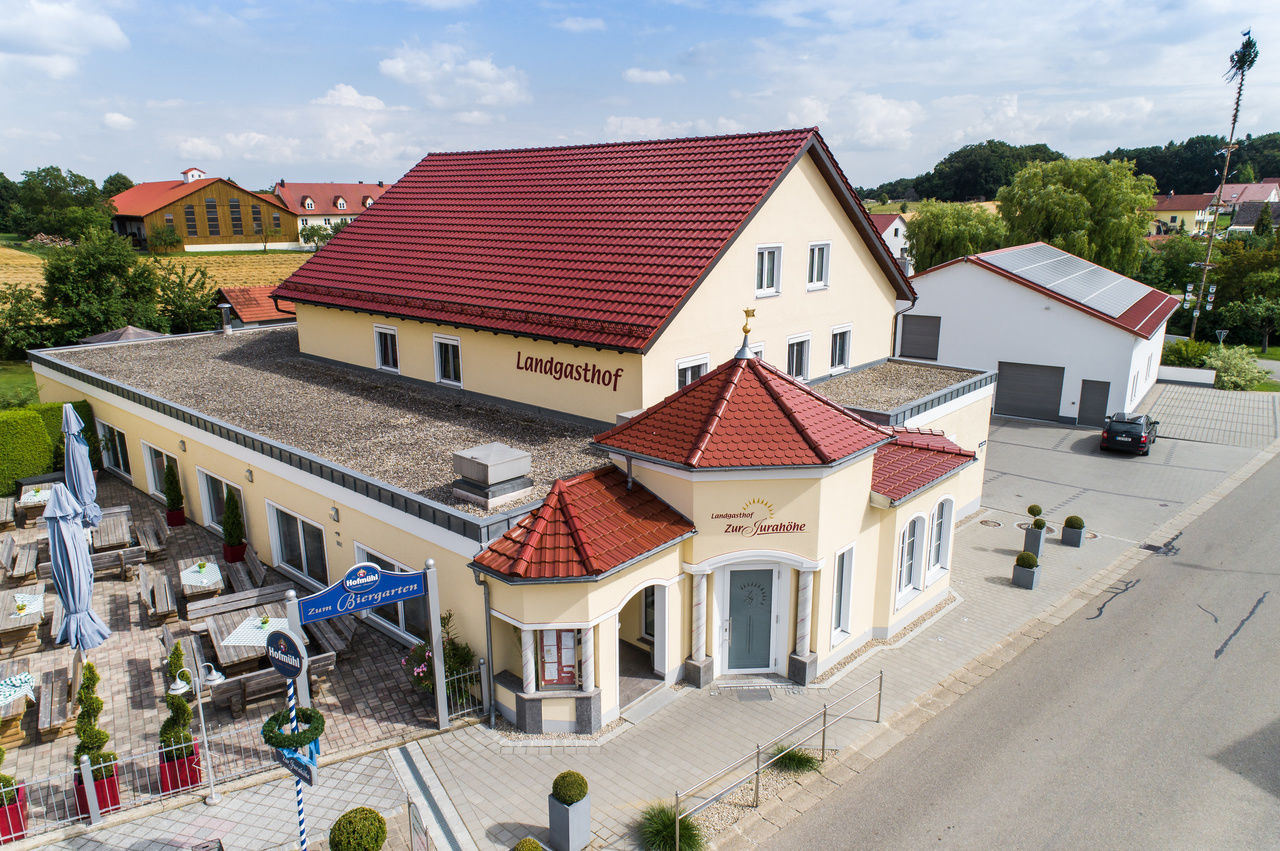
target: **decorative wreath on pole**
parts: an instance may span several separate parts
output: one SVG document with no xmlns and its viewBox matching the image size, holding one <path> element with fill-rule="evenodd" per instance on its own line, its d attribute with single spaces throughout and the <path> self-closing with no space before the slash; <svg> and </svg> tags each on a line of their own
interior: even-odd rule
<svg viewBox="0 0 1280 851">
<path fill-rule="evenodd" d="M 298 707 L 296 712 L 299 723 L 306 726 L 297 733 L 286 733 L 283 728 L 289 724 L 289 711 L 284 710 L 271 715 L 265 722 L 262 729 L 263 740 L 269 747 L 301 750 L 306 748 L 323 734 L 325 724 L 323 715 L 314 708 Z"/>
</svg>

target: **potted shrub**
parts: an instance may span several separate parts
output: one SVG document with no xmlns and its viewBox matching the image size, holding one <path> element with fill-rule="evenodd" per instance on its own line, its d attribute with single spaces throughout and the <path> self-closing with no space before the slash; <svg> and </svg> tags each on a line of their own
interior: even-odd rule
<svg viewBox="0 0 1280 851">
<path fill-rule="evenodd" d="M 562 772 L 554 779 L 551 793 L 548 797 L 548 812 L 551 837 L 551 846 L 554 851 L 581 851 L 591 839 L 590 815 L 590 801 L 587 780 L 579 773 L 571 770 Z"/>
<path fill-rule="evenodd" d="M 167 508 L 166 519 L 167 525 L 171 528 L 185 525 L 184 501 L 176 462 L 170 461 L 165 465 L 164 476 L 164 491 Z"/>
<path fill-rule="evenodd" d="M 469 645 L 457 638 L 453 626 L 453 612 L 449 610 L 440 615 L 445 672 L 447 678 L 472 671 L 475 666 L 476 653 Z M 435 682 L 431 648 L 426 643 L 418 643 L 401 660 L 401 665 L 414 689 L 425 695 L 434 707 Z"/>
<path fill-rule="evenodd" d="M 1023 551 L 1032 553 L 1038 560 L 1041 556 L 1043 541 L 1045 522 L 1041 516 L 1042 508 L 1035 503 L 1027 507 L 1027 512 L 1032 519 L 1030 525 L 1025 532 Z"/>
<path fill-rule="evenodd" d="M 96 694 L 96 687 L 100 679 L 93 663 L 85 663 L 82 673 L 82 680 L 77 696 L 79 711 L 75 726 L 75 731 L 79 741 L 74 750 L 73 761 L 76 767 L 75 778 L 75 789 L 78 811 L 81 817 L 88 817 L 89 811 L 87 796 L 79 766 L 81 756 L 87 756 L 92 770 L 93 784 L 100 811 L 105 814 L 120 809 L 119 781 L 116 771 L 117 754 L 103 750 L 109 738 L 109 733 L 97 727 L 97 720 L 103 708 L 103 701 Z"/>
<path fill-rule="evenodd" d="M 166 694 L 164 699 L 170 713 L 160 728 L 160 782 L 162 795 L 199 785 L 202 778 L 199 756 L 199 745 L 194 741 L 190 729 L 192 714 L 185 695 Z M 180 644 L 175 643 L 168 660 L 168 671 L 172 680 L 182 679 L 190 684 L 183 671 L 183 652 Z"/>
<path fill-rule="evenodd" d="M 1033 590 L 1038 586 L 1038 560 L 1033 553 L 1024 551 L 1016 557 L 1013 569 L 1012 582 L 1017 587 Z"/>
<path fill-rule="evenodd" d="M 387 828 L 385 818 L 375 810 L 367 807 L 359 807 L 346 812 L 336 820 L 329 833 L 329 851 L 379 851 L 385 842 L 387 834 Z"/>
<path fill-rule="evenodd" d="M 1071 515 L 1065 519 L 1062 532 L 1062 543 L 1067 546 L 1080 547 L 1084 538 L 1085 526 L 1084 521 L 1079 516 Z"/>
<path fill-rule="evenodd" d="M 512 851 L 543 851 L 544 846 L 533 837 L 526 836 L 517 842 Z"/>
<path fill-rule="evenodd" d="M 25 837 L 28 824 L 28 815 L 25 791 L 25 784 L 19 785 L 12 776 L 0 773 L 0 844 L 5 844 Z M 5 749 L 0 746 L 0 764 L 4 762 Z"/>
<path fill-rule="evenodd" d="M 235 490 L 227 487 L 224 503 L 224 508 L 220 523 L 224 537 L 222 548 L 224 559 L 229 563 L 243 561 L 247 547 L 244 537 L 244 520 L 239 500 Z"/>
</svg>

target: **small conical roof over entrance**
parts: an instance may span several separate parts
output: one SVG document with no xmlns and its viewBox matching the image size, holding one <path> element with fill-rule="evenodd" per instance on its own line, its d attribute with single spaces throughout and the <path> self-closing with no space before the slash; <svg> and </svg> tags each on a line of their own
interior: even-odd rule
<svg viewBox="0 0 1280 851">
<path fill-rule="evenodd" d="M 753 357 L 739 357 L 729 361 L 640 414 L 595 438 L 597 445 L 625 454 L 696 469 L 744 467 L 827 465 L 890 440 L 892 434 L 823 397 L 780 370 Z"/>
</svg>

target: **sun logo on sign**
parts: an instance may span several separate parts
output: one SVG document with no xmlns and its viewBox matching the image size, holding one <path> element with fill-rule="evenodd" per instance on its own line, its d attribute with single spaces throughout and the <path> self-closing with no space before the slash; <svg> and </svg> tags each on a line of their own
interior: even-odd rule
<svg viewBox="0 0 1280 851">
<path fill-rule="evenodd" d="M 771 503 L 763 499 L 755 498 L 746 502 L 742 509 L 744 513 L 749 513 L 754 520 L 756 509 L 760 509 L 764 515 L 763 519 L 771 519 L 774 515 L 774 509 Z"/>
</svg>

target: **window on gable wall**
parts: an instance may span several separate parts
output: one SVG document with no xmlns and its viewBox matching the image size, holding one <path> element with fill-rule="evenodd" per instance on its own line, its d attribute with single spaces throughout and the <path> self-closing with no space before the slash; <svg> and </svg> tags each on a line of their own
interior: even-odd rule
<svg viewBox="0 0 1280 851">
<path fill-rule="evenodd" d="M 229 200 L 228 204 L 229 208 L 229 213 L 233 235 L 243 235 L 243 226 L 241 212 L 240 200 L 234 198 Z"/>
<path fill-rule="evenodd" d="M 757 296 L 773 295 L 779 292 L 781 246 L 765 246 L 757 249 L 757 264 L 755 290 Z"/>
<path fill-rule="evenodd" d="M 831 359 L 830 366 L 833 371 L 847 369 L 850 364 L 850 353 L 851 329 L 847 328 L 833 330 L 831 340 Z"/>
<path fill-rule="evenodd" d="M 787 373 L 797 379 L 804 380 L 808 378 L 809 364 L 809 338 L 788 342 Z"/>
<path fill-rule="evenodd" d="M 206 218 L 209 236 L 220 236 L 220 227 L 217 208 L 217 203 L 215 198 L 209 197 L 205 199 Z"/>
<path fill-rule="evenodd" d="M 198 236 L 197 222 L 194 204 L 188 204 L 184 206 L 184 215 L 187 234 L 188 237 L 194 237 Z"/>
<path fill-rule="evenodd" d="M 811 244 L 809 248 L 808 275 L 807 289 L 822 289 L 828 286 L 830 243 Z"/>
<path fill-rule="evenodd" d="M 251 204 L 251 215 L 253 226 L 253 233 L 257 235 L 261 235 L 263 231 L 263 227 L 261 209 L 260 205 Z"/>
</svg>

